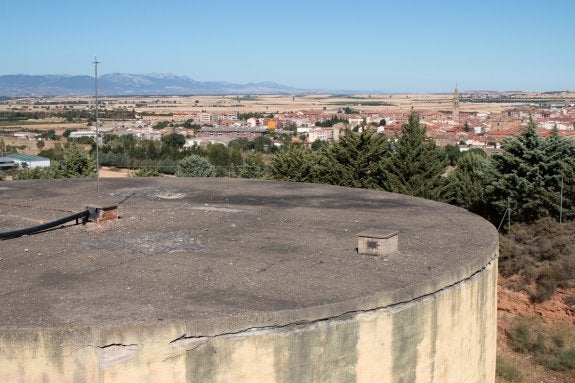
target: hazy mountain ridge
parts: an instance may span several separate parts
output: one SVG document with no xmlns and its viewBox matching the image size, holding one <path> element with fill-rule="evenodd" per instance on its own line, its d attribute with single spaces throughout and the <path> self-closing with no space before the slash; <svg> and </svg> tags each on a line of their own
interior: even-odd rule
<svg viewBox="0 0 575 383">
<path fill-rule="evenodd" d="M 304 92 L 302 90 L 267 81 L 259 83 L 238 84 L 220 81 L 212 81 L 204 82 L 194 80 L 186 76 L 181 76 L 170 74 L 133 74 L 114 73 L 98 76 L 98 86 L 99 94 L 110 96 L 135 95 L 178 95 L 201 94 L 264 94 L 295 93 Z M 10 97 L 21 96 L 89 96 L 95 93 L 95 84 L 94 77 L 85 75 L 0 75 L 0 96 Z"/>
</svg>

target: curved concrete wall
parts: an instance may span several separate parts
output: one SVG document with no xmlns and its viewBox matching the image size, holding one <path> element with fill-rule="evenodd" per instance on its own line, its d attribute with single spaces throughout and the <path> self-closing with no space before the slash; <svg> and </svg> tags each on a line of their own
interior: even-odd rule
<svg viewBox="0 0 575 383">
<path fill-rule="evenodd" d="M 497 262 L 494 253 L 492 260 L 483 268 L 467 278 L 435 292 L 402 303 L 350 312 L 305 323 L 290 323 L 275 327 L 256 327 L 231 333 L 215 333 L 207 336 L 195 332 L 192 324 L 174 323 L 147 327 L 130 326 L 109 328 L 27 329 L 3 330 L 0 334 L 0 382 L 173 382 L 294 382 L 387 382 L 494 383 L 496 339 L 496 294 Z"/>
<path fill-rule="evenodd" d="M 292 383 L 313 382 L 380 382 L 493 383 L 495 376 L 496 326 L 497 231 L 487 221 L 453 206 L 395 194 L 329 186 L 232 179 L 201 179 L 161 178 L 151 179 L 102 180 L 102 188 L 110 198 L 121 202 L 120 219 L 101 225 L 72 226 L 0 243 L 0 383 L 123 382 L 239 382 Z M 45 206 L 83 206 L 93 195 L 93 180 L 12 182 L 0 191 L 6 203 L 0 212 L 0 227 L 15 227 L 32 219 L 53 220 L 62 214 Z M 398 250 L 376 256 L 360 251 L 359 240 L 366 237 L 368 248 L 392 232 L 398 232 Z"/>
</svg>

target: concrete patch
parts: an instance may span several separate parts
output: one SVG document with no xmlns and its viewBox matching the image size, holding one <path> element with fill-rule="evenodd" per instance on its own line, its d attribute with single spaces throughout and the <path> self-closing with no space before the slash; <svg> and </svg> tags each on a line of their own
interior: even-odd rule
<svg viewBox="0 0 575 383">
<path fill-rule="evenodd" d="M 126 238 L 110 238 L 109 236 L 104 238 L 96 237 L 92 239 L 92 246 L 97 249 L 106 250 L 126 249 L 136 254 L 147 256 L 157 256 L 182 252 L 195 252 L 202 251 L 208 248 L 195 238 L 193 233 L 185 231 L 176 231 L 174 232 L 137 233 L 136 235 Z"/>
<path fill-rule="evenodd" d="M 135 358 L 138 354 L 140 349 L 138 345 L 128 345 L 115 344 L 99 347 L 96 350 L 99 360 L 100 368 L 106 368 L 112 365 L 126 361 Z"/>
</svg>

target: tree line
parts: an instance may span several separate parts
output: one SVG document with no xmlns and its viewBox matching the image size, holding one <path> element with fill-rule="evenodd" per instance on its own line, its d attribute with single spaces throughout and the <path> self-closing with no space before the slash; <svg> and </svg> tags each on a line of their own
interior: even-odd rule
<svg viewBox="0 0 575 383">
<path fill-rule="evenodd" d="M 442 148 L 426 137 L 426 129 L 420 125 L 418 116 L 413 112 L 402 127 L 401 134 L 397 140 L 392 140 L 369 129 L 358 132 L 349 131 L 336 143 L 322 147 L 317 151 L 308 151 L 301 147 L 292 146 L 274 156 L 270 162 L 269 175 L 274 179 L 290 181 L 323 183 L 344 186 L 376 189 L 415 196 L 453 204 L 485 217 L 497 224 L 506 212 L 511 215 L 514 222 L 533 222 L 543 217 L 551 217 L 557 219 L 575 219 L 575 146 L 554 130 L 549 138 L 543 139 L 537 134 L 536 123 L 532 120 L 525 126 L 520 136 L 504 139 L 501 153 L 488 157 L 482 150 L 473 150 L 463 153 L 453 160 L 455 167 L 449 167 L 449 149 Z"/>
<path fill-rule="evenodd" d="M 421 125 L 417 113 L 411 113 L 398 138 L 393 140 L 375 132 L 374 128 L 366 127 L 360 131 L 348 130 L 339 141 L 331 144 L 312 145 L 312 151 L 301 145 L 284 145 L 282 149 L 268 154 L 260 147 L 257 157 L 245 146 L 246 142 L 231 142 L 227 149 L 222 145 L 210 145 L 204 152 L 198 151 L 193 154 L 206 158 L 212 165 L 216 164 L 212 153 L 220 152 L 217 167 L 243 167 L 243 172 L 227 172 L 227 175 L 255 177 L 296 182 L 320 183 L 359 188 L 366 188 L 398 193 L 454 204 L 484 217 L 495 224 L 499 223 L 505 215 L 510 214 L 513 221 L 531 223 L 543 217 L 567 220 L 575 219 L 575 147 L 570 141 L 559 136 L 554 130 L 549 138 L 543 139 L 537 133 L 535 121 L 530 120 L 519 136 L 505 139 L 501 146 L 501 153 L 490 157 L 479 148 L 460 153 L 455 146 L 438 147 L 432 139 L 427 138 L 425 127 Z"/>
<path fill-rule="evenodd" d="M 398 138 L 392 139 L 375 132 L 373 127 L 365 127 L 360 131 L 347 130 L 337 143 L 319 145 L 315 142 L 311 150 L 300 144 L 289 144 L 287 138 L 279 150 L 271 138 L 265 136 L 251 141 L 241 138 L 231 141 L 227 147 L 221 144 L 211 144 L 206 147 L 183 148 L 187 137 L 177 133 L 166 135 L 159 141 L 137 139 L 131 135 L 118 136 L 106 135 L 99 150 L 100 164 L 106 166 L 136 168 L 139 175 L 175 174 L 181 176 L 205 175 L 271 179 L 298 182 L 322 183 L 342 186 L 373 189 L 404 194 L 454 204 L 485 217 L 496 225 L 509 211 L 513 221 L 530 223 L 544 217 L 566 220 L 575 219 L 575 146 L 554 130 L 549 138 L 543 139 L 537 134 L 536 123 L 530 120 L 519 136 L 505 139 L 501 146 L 501 153 L 488 157 L 481 149 L 460 153 L 454 145 L 442 148 L 426 136 L 426 128 L 420 124 L 417 113 L 411 113 Z M 50 157 L 58 163 L 63 163 L 67 150 L 78 151 L 78 144 L 68 149 L 58 145 L 40 154 Z M 91 144 L 90 155 L 94 158 L 95 142 L 88 137 L 80 144 Z M 89 175 L 94 171 L 88 166 L 89 171 L 75 174 Z M 36 169 L 37 176 L 51 176 Z M 58 171 L 57 175 L 74 173 Z M 29 173 L 18 177 L 34 177 Z"/>
</svg>

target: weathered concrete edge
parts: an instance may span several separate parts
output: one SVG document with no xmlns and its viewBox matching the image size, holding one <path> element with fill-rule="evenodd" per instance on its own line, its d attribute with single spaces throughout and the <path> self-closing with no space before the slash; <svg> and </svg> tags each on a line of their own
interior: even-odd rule
<svg viewBox="0 0 575 383">
<path fill-rule="evenodd" d="M 284 311 L 269 313 L 258 318 L 258 325 L 254 325 L 254 316 L 235 317 L 231 325 L 226 326 L 218 331 L 213 327 L 204 333 L 198 332 L 199 328 L 197 322 L 186 323 L 187 334 L 195 334 L 192 336 L 209 337 L 220 336 L 224 334 L 235 334 L 269 328 L 282 328 L 297 325 L 304 325 L 347 317 L 362 313 L 375 312 L 383 310 L 394 309 L 413 302 L 428 298 L 442 291 L 452 289 L 471 280 L 495 263 L 497 263 L 498 253 L 498 246 L 485 263 L 477 260 L 476 265 L 470 266 L 464 270 L 456 270 L 451 273 L 408 288 L 391 292 L 378 293 L 368 296 L 337 303 L 297 310 Z"/>
<path fill-rule="evenodd" d="M 479 277 L 491 267 L 497 267 L 497 258 L 495 257 L 483 267 L 468 277 L 453 284 L 428 294 L 419 296 L 414 299 L 380 307 L 343 312 L 337 315 L 311 320 L 306 320 L 257 326 L 250 326 L 232 331 L 226 331 L 219 333 L 205 334 L 197 332 L 195 326 L 190 328 L 183 322 L 176 323 L 170 322 L 158 325 L 138 325 L 92 328 L 88 327 L 78 328 L 40 328 L 18 329 L 10 334 L 14 338 L 30 342 L 39 341 L 43 343 L 48 339 L 57 340 L 56 344 L 60 341 L 60 347 L 73 345 L 76 349 L 87 348 L 105 349 L 109 347 L 121 347 L 142 346 L 142 338 L 147 339 L 143 344 L 162 343 L 168 343 L 175 347 L 181 347 L 194 349 L 215 338 L 242 337 L 260 334 L 264 332 L 287 332 L 312 326 L 346 322 L 353 320 L 359 316 L 374 315 L 383 312 L 389 312 L 400 311 L 414 304 L 432 299 L 439 294 L 448 292 Z M 53 356 L 60 355 L 61 350 L 56 350 L 51 354 L 45 356 Z"/>
<path fill-rule="evenodd" d="M 189 321 L 168 321 L 155 324 L 133 324 L 108 326 L 58 327 L 33 327 L 29 328 L 0 326 L 0 339 L 7 335 L 24 339 L 37 338 L 39 333 L 51 337 L 60 339 L 62 343 L 84 347 L 91 345 L 95 347 L 106 347 L 112 345 L 122 345 L 138 343 L 138 339 L 129 339 L 128 334 L 146 333 L 150 342 L 173 342 L 179 339 L 196 338 L 211 338 L 226 335 L 235 335 L 256 330 L 277 329 L 300 325 L 308 325 L 319 322 L 342 319 L 362 313 L 391 309 L 422 299 L 427 298 L 443 290 L 454 288 L 478 275 L 498 259 L 498 236 L 494 229 L 494 241 L 486 246 L 485 257 L 480 258 L 466 266 L 410 287 L 390 292 L 378 292 L 368 296 L 332 304 L 300 309 L 261 313 L 260 315 L 241 315 Z M 166 335 L 172 339 L 165 339 Z"/>
</svg>

